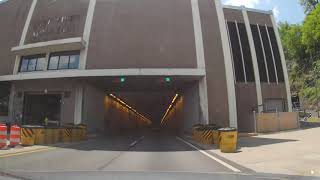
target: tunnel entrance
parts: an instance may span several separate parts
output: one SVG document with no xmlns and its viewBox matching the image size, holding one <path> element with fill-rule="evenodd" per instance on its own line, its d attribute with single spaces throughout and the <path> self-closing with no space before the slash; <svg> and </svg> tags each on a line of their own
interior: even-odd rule
<svg viewBox="0 0 320 180">
<path fill-rule="evenodd" d="M 177 134 L 184 132 L 187 128 L 191 129 L 192 125 L 200 122 L 201 117 L 199 94 L 199 80 L 202 77 L 194 76 L 146 76 L 132 76 L 128 77 L 101 77 L 90 80 L 91 84 L 104 90 L 104 121 L 102 126 L 105 135 L 130 134 L 136 134 L 141 135 L 147 133 L 154 133 Z"/>
<path fill-rule="evenodd" d="M 113 92 L 106 95 L 105 100 L 105 129 L 107 133 L 114 134 L 134 134 L 155 133 L 178 134 L 183 131 L 183 96 L 177 92 L 171 91 L 164 92 Z"/>
</svg>

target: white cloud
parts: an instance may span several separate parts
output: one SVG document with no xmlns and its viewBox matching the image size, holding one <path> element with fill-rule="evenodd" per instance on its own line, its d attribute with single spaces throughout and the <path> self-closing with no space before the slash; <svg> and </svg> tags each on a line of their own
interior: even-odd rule
<svg viewBox="0 0 320 180">
<path fill-rule="evenodd" d="M 277 6 L 275 6 L 272 10 L 275 18 L 278 19 L 280 12 Z"/>
<path fill-rule="evenodd" d="M 240 6 L 244 6 L 249 8 L 253 8 L 261 2 L 260 0 L 228 0 L 224 3 L 227 5 Z"/>
</svg>

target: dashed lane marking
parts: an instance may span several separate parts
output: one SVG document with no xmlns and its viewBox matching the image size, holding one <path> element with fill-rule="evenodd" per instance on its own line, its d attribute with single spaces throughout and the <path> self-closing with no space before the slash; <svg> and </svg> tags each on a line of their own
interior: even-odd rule
<svg viewBox="0 0 320 180">
<path fill-rule="evenodd" d="M 225 162 L 211 155 L 205 151 L 200 149 L 192 144 L 177 136 L 176 138 L 181 141 L 193 148 L 197 150 L 201 153 L 215 161 L 231 170 L 235 172 L 241 172 L 240 170 Z"/>
</svg>

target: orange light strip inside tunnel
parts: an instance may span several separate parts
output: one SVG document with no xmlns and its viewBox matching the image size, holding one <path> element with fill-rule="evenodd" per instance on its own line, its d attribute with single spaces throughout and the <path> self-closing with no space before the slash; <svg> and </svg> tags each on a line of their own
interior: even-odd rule
<svg viewBox="0 0 320 180">
<path fill-rule="evenodd" d="M 143 121 L 147 122 L 149 125 L 152 124 L 152 121 L 147 118 L 141 114 L 135 109 L 130 106 L 122 100 L 114 95 L 113 94 L 109 94 L 109 96 L 116 100 L 118 102 L 122 105 L 124 106 L 136 114 L 141 117 Z"/>
<path fill-rule="evenodd" d="M 173 106 L 175 103 L 179 95 L 180 94 L 176 94 L 173 98 L 170 105 L 169 106 L 161 120 L 161 124 L 164 124 L 162 123 L 166 120 L 165 119 L 169 113 L 170 111 L 173 107 Z"/>
</svg>

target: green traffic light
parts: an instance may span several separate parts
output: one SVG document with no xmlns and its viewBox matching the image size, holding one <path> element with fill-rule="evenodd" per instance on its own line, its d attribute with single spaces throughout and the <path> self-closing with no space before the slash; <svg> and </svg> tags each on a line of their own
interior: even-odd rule
<svg viewBox="0 0 320 180">
<path fill-rule="evenodd" d="M 125 82 L 126 78 L 125 80 L 125 77 L 121 77 L 120 80 L 121 83 Z"/>
<path fill-rule="evenodd" d="M 167 82 L 171 82 L 171 77 L 165 77 L 165 81 Z"/>
</svg>

